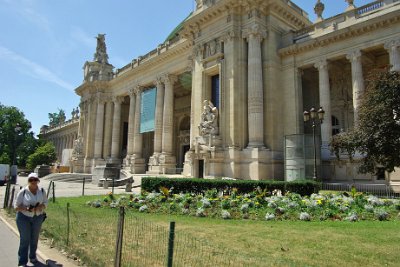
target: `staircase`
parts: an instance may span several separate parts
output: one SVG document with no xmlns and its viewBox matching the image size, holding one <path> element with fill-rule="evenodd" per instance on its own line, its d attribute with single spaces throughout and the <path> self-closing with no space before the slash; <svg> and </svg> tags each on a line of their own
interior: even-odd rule
<svg viewBox="0 0 400 267">
<path fill-rule="evenodd" d="M 52 173 L 43 177 L 44 180 L 48 180 L 64 182 L 72 182 L 76 183 L 83 182 L 84 177 L 86 179 L 85 182 L 87 183 L 92 181 L 92 176 L 91 174 L 73 173 Z"/>
</svg>

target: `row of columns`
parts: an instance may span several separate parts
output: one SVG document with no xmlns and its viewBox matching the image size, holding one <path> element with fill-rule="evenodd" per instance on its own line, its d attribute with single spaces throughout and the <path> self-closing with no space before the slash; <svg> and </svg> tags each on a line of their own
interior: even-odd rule
<svg viewBox="0 0 400 267">
<path fill-rule="evenodd" d="M 78 139 L 77 138 L 77 133 L 70 133 L 72 134 L 68 134 L 60 136 L 50 137 L 49 139 L 53 144 L 55 147 L 56 153 L 58 160 L 61 160 L 62 156 L 62 151 L 65 149 L 71 149 L 73 148 L 74 140 Z"/>
<path fill-rule="evenodd" d="M 320 105 L 324 108 L 325 112 L 324 122 L 321 126 L 321 133 L 322 145 L 327 147 L 332 136 L 332 124 L 331 119 L 332 115 L 331 108 L 330 90 L 328 66 L 328 62 L 326 59 L 322 59 L 313 66 L 319 70 L 319 85 Z M 354 123 L 357 124 L 358 118 L 358 111 L 361 99 L 365 89 L 362 65 L 362 54 L 361 50 L 353 50 L 346 55 L 346 58 L 351 62 L 352 84 L 353 96 L 354 118 Z M 383 45 L 388 51 L 390 60 L 391 70 L 396 71 L 400 71 L 400 55 L 399 51 L 400 45 L 400 40 L 392 40 Z"/>
<path fill-rule="evenodd" d="M 84 136 L 85 144 L 85 158 L 98 160 L 105 159 L 119 160 L 120 156 L 121 114 L 123 96 L 118 96 L 108 99 L 101 93 L 97 93 L 95 97 L 86 101 L 81 106 L 82 114 L 78 131 L 80 136 Z M 157 92 L 154 143 L 154 154 L 173 155 L 173 117 L 174 95 L 173 88 L 174 84 L 177 80 L 175 76 L 169 75 L 164 75 L 156 79 Z M 142 159 L 143 136 L 140 132 L 141 98 L 144 87 L 138 85 L 128 91 L 130 99 L 128 122 L 127 162 L 132 165 L 136 159 Z"/>
</svg>

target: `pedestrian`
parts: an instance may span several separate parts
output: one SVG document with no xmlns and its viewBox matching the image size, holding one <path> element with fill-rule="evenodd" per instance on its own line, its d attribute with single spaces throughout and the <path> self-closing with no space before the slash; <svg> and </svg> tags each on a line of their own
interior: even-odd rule
<svg viewBox="0 0 400 267">
<path fill-rule="evenodd" d="M 29 253 L 29 261 L 34 264 L 38 262 L 36 255 L 36 252 L 38 244 L 39 235 L 42 223 L 45 217 L 44 209 L 47 207 L 48 201 L 47 197 L 43 188 L 39 188 L 38 184 L 40 181 L 36 173 L 30 173 L 28 177 L 28 185 L 20 190 L 15 200 L 14 207 L 17 212 L 16 217 L 16 222 L 20 236 L 20 241 L 18 253 L 18 266 L 25 266 L 28 262 L 28 251 Z"/>
</svg>

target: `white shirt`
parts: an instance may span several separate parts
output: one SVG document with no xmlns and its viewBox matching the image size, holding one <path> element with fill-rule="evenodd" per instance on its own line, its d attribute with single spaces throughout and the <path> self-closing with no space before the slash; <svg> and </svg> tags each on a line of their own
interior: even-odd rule
<svg viewBox="0 0 400 267">
<path fill-rule="evenodd" d="M 34 194 L 30 191 L 28 186 L 27 186 L 23 188 L 22 188 L 17 195 L 16 199 L 14 203 L 14 207 L 16 208 L 19 206 L 27 207 L 32 206 L 36 206 L 38 202 L 39 204 L 43 204 L 47 207 L 48 203 L 47 194 L 46 196 L 45 190 L 39 187 L 36 193 L 37 194 Z M 20 212 L 29 217 L 33 217 L 35 215 L 39 215 L 44 213 L 44 211 L 36 211 L 36 212 L 25 210 L 27 211 L 20 211 Z"/>
</svg>

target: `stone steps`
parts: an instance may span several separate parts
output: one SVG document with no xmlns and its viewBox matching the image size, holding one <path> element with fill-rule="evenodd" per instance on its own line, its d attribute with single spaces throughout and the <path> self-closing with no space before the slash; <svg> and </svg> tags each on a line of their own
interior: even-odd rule
<svg viewBox="0 0 400 267">
<path fill-rule="evenodd" d="M 42 179 L 55 181 L 68 182 L 75 182 L 75 183 L 79 182 L 83 182 L 83 178 L 86 178 L 86 183 L 90 183 L 92 180 L 92 175 L 90 174 L 69 173 L 68 173 L 52 173 L 42 178 Z"/>
</svg>

